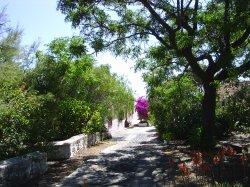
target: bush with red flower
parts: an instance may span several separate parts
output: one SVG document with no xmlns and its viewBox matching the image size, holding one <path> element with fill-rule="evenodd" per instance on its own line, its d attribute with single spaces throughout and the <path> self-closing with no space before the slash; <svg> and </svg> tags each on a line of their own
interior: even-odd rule
<svg viewBox="0 0 250 187">
<path fill-rule="evenodd" d="M 229 182 L 230 184 L 239 183 L 243 185 L 249 184 L 249 174 L 248 176 L 249 171 L 248 160 L 245 149 L 241 153 L 236 151 L 233 147 L 229 146 L 223 146 L 216 152 L 201 152 L 197 151 L 191 152 L 190 151 L 191 161 L 183 162 L 178 163 L 178 169 L 183 177 L 186 177 L 184 181 L 179 182 L 186 182 L 190 180 L 198 184 L 202 184 L 202 185 L 211 183 L 212 184 L 218 183 Z"/>
</svg>

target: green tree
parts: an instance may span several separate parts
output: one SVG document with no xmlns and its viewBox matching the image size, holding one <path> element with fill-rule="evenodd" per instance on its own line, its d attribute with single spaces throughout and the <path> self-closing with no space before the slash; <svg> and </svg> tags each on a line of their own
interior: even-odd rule
<svg viewBox="0 0 250 187">
<path fill-rule="evenodd" d="M 8 32 L 7 36 L 1 39 L 0 40 L 0 63 L 4 63 L 15 62 L 20 58 L 21 52 L 20 42 L 21 36 L 21 32 L 18 30 L 13 30 L 9 32 Z"/>
<path fill-rule="evenodd" d="M 207 1 L 195 0 L 182 1 L 184 0 L 169 1 L 161 0 L 157 1 L 145 0 L 91 0 L 87 1 L 67 0 L 58 0 L 58 9 L 66 15 L 66 20 L 72 22 L 73 27 L 81 27 L 83 33 L 96 51 L 100 51 L 104 49 L 111 49 L 115 54 L 138 55 L 142 49 L 141 44 L 148 41 L 150 36 L 154 37 L 158 40 L 161 51 L 160 56 L 164 56 L 166 68 L 175 64 L 185 67 L 191 67 L 193 73 L 203 85 L 204 95 L 202 103 L 203 110 L 202 115 L 204 130 L 202 138 L 204 148 L 211 148 L 213 140 L 215 119 L 216 97 L 216 84 L 231 77 L 236 77 L 240 76 L 245 72 L 249 71 L 250 67 L 249 55 L 250 53 L 249 41 L 250 27 L 250 20 L 249 16 L 250 4 L 244 0 L 211 0 Z"/>
<path fill-rule="evenodd" d="M 25 74 L 19 62 L 21 58 L 22 49 L 20 45 L 21 36 L 21 32 L 17 29 L 13 29 L 8 26 L 7 18 L 3 10 L 0 14 L 0 159 L 8 157 L 17 155 L 24 152 L 27 148 L 27 142 L 33 137 L 29 130 L 33 124 L 32 121 L 32 115 L 39 107 L 41 103 L 40 98 L 35 96 L 37 95 L 32 92 L 27 92 L 26 87 L 23 81 Z"/>
<path fill-rule="evenodd" d="M 71 38 L 60 38 L 56 39 L 49 44 L 47 52 L 37 52 L 37 65 L 27 73 L 26 80 L 29 90 L 36 90 L 40 96 L 52 95 L 53 99 L 48 102 L 41 110 L 41 117 L 38 116 L 37 122 L 42 126 L 47 123 L 46 127 L 54 132 L 53 137 L 57 139 L 63 139 L 73 135 L 79 134 L 83 131 L 89 133 L 106 129 L 103 124 L 108 117 L 115 117 L 116 113 L 112 112 L 121 110 L 125 113 L 131 110 L 126 111 L 127 108 L 132 109 L 133 97 L 130 89 L 128 89 L 126 84 L 110 72 L 110 68 L 107 66 L 97 66 L 93 57 L 87 53 L 84 41 L 81 37 L 76 36 Z"/>
<path fill-rule="evenodd" d="M 183 139 L 187 139 L 191 131 L 196 128 L 201 126 L 200 122 L 201 118 L 200 113 L 200 99 L 201 93 L 200 91 L 189 76 L 183 76 L 180 80 L 176 79 L 170 79 L 161 83 L 149 90 L 150 110 L 156 126 L 161 136 L 167 133 L 171 133 L 174 138 Z"/>
</svg>

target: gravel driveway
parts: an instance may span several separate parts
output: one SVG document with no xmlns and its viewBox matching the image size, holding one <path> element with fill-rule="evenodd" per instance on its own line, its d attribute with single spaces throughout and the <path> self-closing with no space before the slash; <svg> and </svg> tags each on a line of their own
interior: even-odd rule
<svg viewBox="0 0 250 187">
<path fill-rule="evenodd" d="M 113 139 L 118 143 L 103 150 L 103 152 L 97 158 L 90 159 L 85 162 L 76 170 L 71 174 L 65 178 L 59 186 L 164 186 L 165 181 L 167 181 L 168 174 L 169 172 L 167 166 L 168 158 L 162 151 L 163 145 L 157 141 L 156 131 L 154 127 L 136 127 L 129 129 L 124 129 L 117 131 L 113 131 L 112 134 Z"/>
</svg>

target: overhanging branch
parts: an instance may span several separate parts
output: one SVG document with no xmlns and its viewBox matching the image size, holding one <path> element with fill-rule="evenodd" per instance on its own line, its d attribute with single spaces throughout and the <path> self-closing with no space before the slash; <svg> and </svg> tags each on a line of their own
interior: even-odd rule
<svg viewBox="0 0 250 187">
<path fill-rule="evenodd" d="M 236 74 L 236 75 L 240 75 L 244 73 L 246 71 L 250 70 L 250 61 L 247 62 L 238 67 L 233 70 Z M 221 71 L 215 78 L 215 80 L 219 80 L 221 81 L 226 79 L 230 77 L 230 73 L 228 72 L 231 72 L 227 69 L 225 69 Z"/>
<path fill-rule="evenodd" d="M 233 48 L 236 48 L 243 44 L 248 38 L 250 34 L 250 28 L 247 28 L 246 30 L 238 40 L 234 41 L 231 45 Z"/>
<path fill-rule="evenodd" d="M 167 30 L 167 32 L 172 33 L 173 31 L 173 30 L 160 16 L 152 7 L 148 1 L 149 0 L 140 0 L 140 1 L 145 7 L 146 8 L 147 8 L 151 15 Z"/>
<path fill-rule="evenodd" d="M 179 52 L 182 53 L 184 57 L 185 57 L 188 62 L 188 63 L 192 69 L 193 72 L 203 81 L 207 81 L 206 72 L 203 70 L 202 69 L 198 63 L 198 62 L 195 56 L 193 55 L 192 50 L 190 47 L 188 48 L 183 49 Z"/>
<path fill-rule="evenodd" d="M 159 24 L 163 26 L 164 30 L 165 28 L 169 36 L 170 45 L 174 48 L 177 49 L 177 46 L 175 38 L 175 32 L 161 17 L 153 8 L 150 4 L 150 1 L 146 0 L 139 0 L 143 5 L 149 12 L 153 18 L 157 20 Z"/>
</svg>

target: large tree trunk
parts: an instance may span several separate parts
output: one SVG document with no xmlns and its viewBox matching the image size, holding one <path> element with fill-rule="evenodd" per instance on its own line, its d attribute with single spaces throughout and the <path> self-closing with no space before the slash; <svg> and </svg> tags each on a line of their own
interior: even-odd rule
<svg viewBox="0 0 250 187">
<path fill-rule="evenodd" d="M 201 148 L 208 150 L 209 149 L 213 148 L 213 147 L 215 144 L 214 136 L 215 124 L 215 117 L 216 97 L 216 89 L 214 85 L 211 84 L 213 83 L 206 83 L 203 85 L 204 91 L 204 95 L 202 103 L 202 112 L 203 132 L 201 142 Z"/>
</svg>

